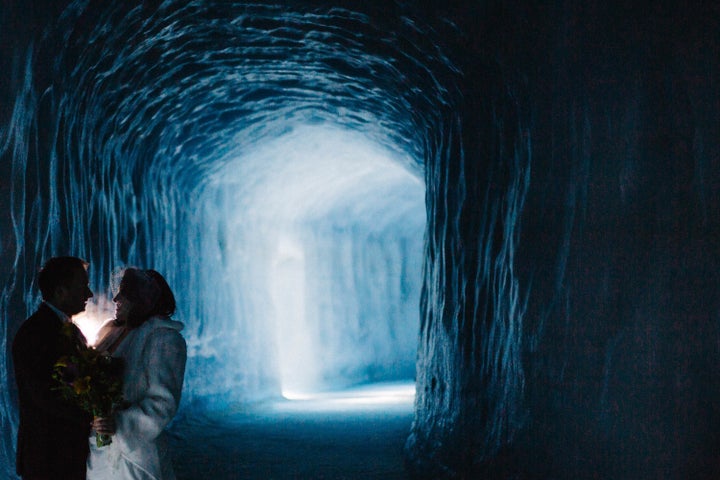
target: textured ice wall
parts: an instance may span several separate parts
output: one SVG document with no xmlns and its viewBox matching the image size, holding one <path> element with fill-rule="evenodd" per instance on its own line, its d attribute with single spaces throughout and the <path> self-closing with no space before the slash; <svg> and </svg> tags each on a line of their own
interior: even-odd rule
<svg viewBox="0 0 720 480">
<path fill-rule="evenodd" d="M 416 419 L 406 446 L 411 470 L 418 476 L 430 478 L 451 478 L 459 471 L 472 471 L 475 465 L 495 456 L 502 447 L 512 443 L 528 417 L 525 401 L 525 371 L 522 363 L 524 319 L 528 291 L 522 289 L 516 270 L 516 254 L 520 237 L 521 219 L 531 174 L 531 147 L 530 136 L 517 104 L 507 91 L 497 65 L 485 64 L 465 72 L 483 89 L 468 94 L 458 108 L 462 121 L 451 121 L 443 127 L 443 140 L 427 166 L 427 188 L 435 193 L 428 201 L 428 243 L 426 252 L 417 382 Z"/>
<path fill-rule="evenodd" d="M 451 16 L 470 39 L 450 56 L 463 73 L 463 101 L 444 125 L 427 164 L 429 222 L 415 421 L 406 447 L 409 470 L 418 478 L 643 478 L 713 478 L 718 467 L 720 379 L 716 368 L 720 355 L 718 312 L 720 199 L 717 192 L 720 115 L 717 83 L 719 11 L 708 5 L 688 8 L 667 4 L 652 8 L 601 3 L 534 5 L 527 3 L 477 5 L 456 10 Z"/>
<path fill-rule="evenodd" d="M 525 447 L 516 446 L 515 455 L 527 457 L 528 466 L 556 477 L 577 478 L 594 471 L 603 478 L 712 478 L 718 466 L 718 417 L 713 406 L 720 397 L 718 325 L 718 224 L 718 177 L 720 117 L 717 78 L 719 44 L 712 34 L 720 23 L 717 8 L 698 4 L 687 8 L 668 3 L 649 10 L 636 6 L 618 10 L 616 5 L 578 6 L 550 14 L 568 20 L 565 29 L 544 37 L 555 38 L 548 57 L 530 88 L 535 111 L 533 126 L 533 172 L 517 257 L 519 275 L 531 289 L 526 316 L 526 387 L 534 421 L 529 423 Z M 592 23 L 572 23 L 580 18 L 594 18 Z"/>
</svg>

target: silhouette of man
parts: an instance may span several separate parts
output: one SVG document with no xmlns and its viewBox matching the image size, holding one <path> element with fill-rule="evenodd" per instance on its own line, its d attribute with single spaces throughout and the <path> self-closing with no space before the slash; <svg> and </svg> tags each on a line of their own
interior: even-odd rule
<svg viewBox="0 0 720 480">
<path fill-rule="evenodd" d="M 87 262 L 75 257 L 56 257 L 50 259 L 39 272 L 37 281 L 43 300 L 37 311 L 22 324 L 14 339 L 12 350 L 16 381 L 18 387 L 20 419 L 17 444 L 16 471 L 25 480 L 85 480 L 91 417 L 79 408 L 64 402 L 52 388 L 52 367 L 59 357 L 76 352 L 88 346 L 85 337 L 71 321 L 73 315 L 84 311 L 87 300 L 94 295 L 89 287 Z"/>
</svg>

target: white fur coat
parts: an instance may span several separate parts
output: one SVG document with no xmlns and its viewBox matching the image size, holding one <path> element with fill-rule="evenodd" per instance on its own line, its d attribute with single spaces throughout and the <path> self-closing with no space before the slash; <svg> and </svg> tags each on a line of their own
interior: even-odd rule
<svg viewBox="0 0 720 480">
<path fill-rule="evenodd" d="M 123 392 L 124 400 L 131 405 L 115 415 L 117 430 L 110 445 L 98 448 L 95 443 L 95 434 L 91 434 L 87 474 L 87 480 L 171 480 L 175 478 L 166 446 L 163 430 L 173 418 L 179 405 L 187 356 L 185 340 L 180 333 L 184 324 L 162 316 L 154 316 L 128 334 L 112 355 L 124 359 L 125 363 Z"/>
</svg>

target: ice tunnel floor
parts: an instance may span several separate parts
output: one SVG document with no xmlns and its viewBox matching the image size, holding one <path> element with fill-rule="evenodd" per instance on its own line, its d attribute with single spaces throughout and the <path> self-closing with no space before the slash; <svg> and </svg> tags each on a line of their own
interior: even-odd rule
<svg viewBox="0 0 720 480">
<path fill-rule="evenodd" d="M 382 392 L 398 386 L 384 384 L 379 392 L 375 386 L 301 400 L 286 400 L 192 416 L 184 415 L 172 426 L 170 440 L 177 480 L 223 479 L 404 479 L 402 449 L 409 432 L 413 413 L 413 394 L 387 395 Z M 403 391 L 414 386 L 407 384 Z"/>
</svg>

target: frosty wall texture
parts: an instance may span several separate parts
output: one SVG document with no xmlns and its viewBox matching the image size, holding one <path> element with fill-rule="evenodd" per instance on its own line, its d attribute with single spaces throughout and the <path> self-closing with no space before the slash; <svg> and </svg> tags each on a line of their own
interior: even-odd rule
<svg viewBox="0 0 720 480">
<path fill-rule="evenodd" d="M 420 477 L 557 478 L 712 478 L 718 459 L 717 419 L 712 406 L 718 399 L 718 352 L 717 197 L 712 188 L 718 181 L 717 41 L 711 36 L 719 21 L 717 9 L 681 10 L 666 6 L 653 10 L 605 5 L 538 7 L 509 4 L 503 7 L 478 6 L 449 13 L 468 35 L 462 55 L 451 57 L 463 72 L 463 104 L 455 107 L 461 121 L 448 123 L 427 167 L 429 225 L 415 423 L 407 445 L 409 468 Z"/>
<path fill-rule="evenodd" d="M 454 12 L 477 56 L 451 57 L 464 73 L 459 123 L 446 126 L 438 154 L 427 164 L 430 220 L 419 359 L 417 415 L 407 446 L 410 469 L 423 478 L 712 478 L 718 467 L 717 405 L 718 397 L 718 196 L 718 144 L 717 41 L 713 34 L 720 18 L 716 7 L 682 9 L 667 5 L 649 9 L 611 5 L 537 7 L 511 5 Z"/>
<path fill-rule="evenodd" d="M 220 352 L 261 352 L 268 325 L 261 322 L 235 322 L 219 314 L 231 298 L 240 317 L 253 318 L 257 307 L 226 285 L 229 278 L 249 284 L 265 271 L 225 269 L 243 263 L 227 257 L 227 241 L 243 242 L 247 230 L 211 213 L 238 202 L 229 189 L 216 188 L 228 168 L 254 145 L 287 133 L 294 125 L 331 123 L 363 134 L 394 153 L 408 171 L 425 179 L 427 220 L 418 352 L 416 416 L 406 447 L 407 468 L 413 476 L 435 478 L 673 478 L 709 478 L 718 467 L 720 329 L 718 323 L 720 108 L 717 35 L 720 13 L 715 5 L 634 4 L 584 1 L 582 6 L 528 2 L 441 2 L 421 8 L 414 2 L 289 2 L 253 4 L 207 1 L 123 2 L 109 8 L 102 2 L 77 1 L 67 5 L 40 2 L 32 8 L 12 2 L 2 13 L 2 65 L 0 119 L 2 205 L 11 215 L 0 219 L 5 284 L 1 301 L 3 348 L 35 301 L 30 274 L 47 255 L 69 251 L 89 258 L 97 275 L 123 263 L 151 264 L 167 273 L 183 298 L 194 347 L 188 389 L 209 396 L 233 386 L 242 392 L 275 391 L 275 366 L 263 355 L 247 355 L 240 371 Z M 12 468 L 13 388 L 1 390 L 2 463 Z M 384 255 L 413 250 L 414 226 L 384 229 Z M 320 247 L 329 224 L 303 231 L 294 238 Z M 378 267 L 387 283 L 382 295 L 403 291 L 404 282 Z M 346 239 L 325 258 L 349 256 L 353 243 Z M 268 243 L 257 241 L 258 257 L 273 257 Z M 375 303 L 357 318 L 374 316 L 386 303 Z M 0 379 L 10 385 L 8 359 L 4 359 Z M 355 240 L 372 238 L 365 228 Z"/>
</svg>

